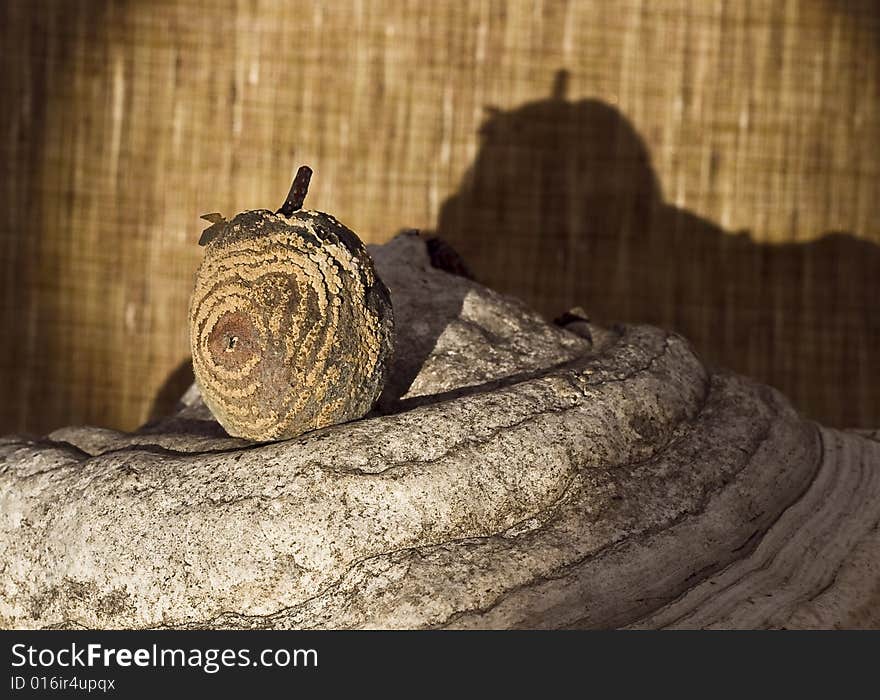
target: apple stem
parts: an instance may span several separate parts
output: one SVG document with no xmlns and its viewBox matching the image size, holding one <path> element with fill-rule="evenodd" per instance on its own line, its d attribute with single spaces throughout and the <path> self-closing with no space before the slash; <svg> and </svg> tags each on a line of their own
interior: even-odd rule
<svg viewBox="0 0 880 700">
<path fill-rule="evenodd" d="M 302 208 L 305 197 L 306 197 L 311 176 L 313 171 L 309 166 L 301 166 L 298 170 L 285 201 L 281 208 L 276 212 L 285 216 L 289 216 Z"/>
</svg>

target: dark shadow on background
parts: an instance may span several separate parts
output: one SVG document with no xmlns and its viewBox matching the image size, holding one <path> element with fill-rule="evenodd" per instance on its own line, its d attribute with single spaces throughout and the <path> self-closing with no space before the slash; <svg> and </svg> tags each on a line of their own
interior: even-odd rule
<svg viewBox="0 0 880 700">
<path fill-rule="evenodd" d="M 194 375 L 191 358 L 188 358 L 175 368 L 166 378 L 153 400 L 148 416 L 148 423 L 170 415 L 176 411 L 181 398 L 194 381 Z"/>
<path fill-rule="evenodd" d="M 581 305 L 599 321 L 645 322 L 674 329 L 686 336 L 706 359 L 781 389 L 804 414 L 832 425 L 875 427 L 880 423 L 880 372 L 876 371 L 880 349 L 880 247 L 847 233 L 833 232 L 807 244 L 762 245 L 666 202 L 644 142 L 630 122 L 613 107 L 597 100 L 566 101 L 564 72 L 558 73 L 552 98 L 526 104 L 512 111 L 492 111 L 482 129 L 480 152 L 457 192 L 443 204 L 438 224 L 438 236 L 450 242 L 484 284 L 525 298 L 549 318 L 574 305 Z"/>
<path fill-rule="evenodd" d="M 34 394 L 40 393 L 39 377 L 45 374 L 37 364 L 42 350 L 44 319 L 40 318 L 38 293 L 41 281 L 40 256 L 40 235 L 43 224 L 40 202 L 40 171 L 38 166 L 42 162 L 47 118 L 47 74 L 50 68 L 46 27 L 21 6 L 4 3 L 0 7 L 0 23 L 4 26 L 15 26 L 20 30 L 10 34 L 0 53 L 0 81 L 9 106 L 0 111 L 0 131 L 10 136 L 0 144 L 0 170 L 4 181 L 0 191 L 0 241 L 3 245 L 2 299 L 0 303 L 0 328 L 6 341 L 0 344 L 0 383 L 3 387 L 4 399 L 0 404 L 0 433 L 34 429 L 32 415 L 40 402 Z M 60 50 L 67 53 L 71 47 L 69 42 L 61 42 Z"/>
<path fill-rule="evenodd" d="M 69 367 L 77 360 L 58 348 L 58 336 L 66 331 L 65 300 L 58 288 L 58 271 L 69 262 L 53 251 L 65 246 L 55 244 L 45 235 L 65 225 L 48 217 L 43 210 L 44 179 L 52 159 L 45 149 L 52 131 L 66 116 L 50 110 L 51 99 L 67 89 L 67 68 L 75 63 L 78 18 L 87 16 L 85 41 L 96 41 L 105 29 L 106 16 L 113 5 L 122 10 L 127 0 L 85 0 L 75 3 L 0 3 L 0 27 L 6 28 L 0 49 L 0 88 L 8 102 L 0 112 L 0 176 L 3 180 L 0 195 L 0 259 L 4 264 L 0 287 L 3 295 L 0 305 L 0 329 L 6 342 L 0 343 L 0 383 L 4 393 L 0 408 L 0 435 L 13 431 L 43 434 L 62 425 L 79 422 L 87 414 L 90 398 L 87 387 L 70 387 Z M 73 190 L 58 194 L 72 200 Z"/>
</svg>

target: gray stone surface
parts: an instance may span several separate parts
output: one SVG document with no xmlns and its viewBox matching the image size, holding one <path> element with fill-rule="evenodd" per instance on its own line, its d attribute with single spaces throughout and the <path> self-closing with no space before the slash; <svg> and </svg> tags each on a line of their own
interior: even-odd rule
<svg viewBox="0 0 880 700">
<path fill-rule="evenodd" d="M 38 441 L 9 437 L 0 441 L 0 622 L 5 627 L 416 627 L 825 627 L 878 625 L 880 566 L 880 444 L 866 435 L 829 430 L 800 419 L 778 392 L 742 378 L 708 370 L 681 337 L 650 327 L 589 328 L 593 341 L 546 323 L 517 301 L 431 267 L 421 239 L 405 235 L 371 251 L 395 303 L 396 351 L 391 378 L 378 408 L 366 418 L 277 443 L 257 444 L 227 437 L 212 419 L 194 388 L 185 396 L 176 415 L 129 435 L 95 428 L 66 428 Z"/>
</svg>

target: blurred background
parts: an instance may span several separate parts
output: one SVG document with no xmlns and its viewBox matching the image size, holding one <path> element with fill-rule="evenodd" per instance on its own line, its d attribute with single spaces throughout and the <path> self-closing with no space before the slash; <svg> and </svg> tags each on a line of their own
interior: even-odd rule
<svg viewBox="0 0 880 700">
<path fill-rule="evenodd" d="M 187 306 L 194 272 L 201 258 L 199 214 L 280 207 L 298 164 L 315 169 L 306 206 L 331 212 L 369 242 L 381 242 L 410 226 L 437 233 L 458 249 L 479 281 L 524 298 L 550 318 L 577 304 L 599 321 L 650 322 L 685 334 L 705 359 L 780 388 L 806 416 L 841 427 L 880 427 L 880 13 L 874 0 L 633 0 L 286 2 L 267 1 L 7 0 L 0 10 L 0 274 L 3 280 L 0 307 L 0 432 L 41 432 L 81 422 L 130 430 L 170 405 L 189 380 Z"/>
</svg>

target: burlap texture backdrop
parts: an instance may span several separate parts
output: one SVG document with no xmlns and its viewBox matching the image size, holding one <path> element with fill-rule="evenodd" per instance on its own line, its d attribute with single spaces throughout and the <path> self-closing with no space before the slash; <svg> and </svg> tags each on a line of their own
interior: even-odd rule
<svg viewBox="0 0 880 700">
<path fill-rule="evenodd" d="M 178 2 L 11 2 L 0 8 L 0 135 L 0 262 L 3 290 L 0 324 L 0 429 L 41 432 L 69 422 L 132 428 L 161 408 L 186 380 L 188 349 L 186 317 L 203 213 L 280 206 L 297 164 L 308 163 L 315 171 L 307 206 L 332 212 L 369 242 L 381 242 L 405 227 L 438 231 L 462 251 L 478 279 L 525 298 L 550 316 L 578 303 L 600 320 L 646 321 L 675 328 L 690 338 L 705 357 L 782 389 L 808 415 L 839 426 L 880 425 L 880 183 L 880 17 L 873 2 L 733 2 L 660 0 L 519 2 L 294 2 L 189 0 Z"/>
</svg>

